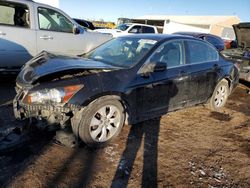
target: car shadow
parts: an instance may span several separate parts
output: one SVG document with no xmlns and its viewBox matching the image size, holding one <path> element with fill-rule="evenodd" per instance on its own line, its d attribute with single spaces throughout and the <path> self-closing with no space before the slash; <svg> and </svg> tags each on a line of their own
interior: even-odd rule
<svg viewBox="0 0 250 188">
<path fill-rule="evenodd" d="M 14 178 L 19 174 L 23 173 L 26 169 L 28 165 L 37 159 L 42 153 L 48 149 L 48 146 L 53 136 L 53 133 L 49 134 L 39 133 L 39 135 L 33 136 L 35 137 L 24 145 L 14 150 L 0 154 L 0 169 L 1 173 L 0 176 L 0 183 L 3 187 L 7 187 L 12 184 L 13 178 Z"/>
<path fill-rule="evenodd" d="M 74 152 L 71 154 L 57 171 L 57 173 L 46 183 L 46 187 L 54 187 L 60 184 L 64 178 L 66 178 L 68 173 L 71 171 L 72 165 L 75 163 L 73 162 L 80 159 L 81 163 L 81 165 L 80 170 L 79 170 L 77 175 L 73 181 L 69 183 L 71 188 L 72 187 L 87 187 L 90 180 L 92 176 L 92 174 L 94 170 L 94 165 L 96 160 L 96 156 L 98 155 L 99 150 L 97 149 L 90 148 L 85 145 L 82 146 L 78 148 L 75 148 Z"/>
<path fill-rule="evenodd" d="M 16 93 L 15 92 L 15 85 L 16 75 L 1 75 L 0 73 L 0 92 L 1 90 L 0 97 L 0 105 L 2 105 L 7 102 L 12 102 L 13 98 L 14 98 Z"/>
<path fill-rule="evenodd" d="M 123 153 L 121 157 L 114 177 L 112 183 L 111 187 L 127 187 L 129 179 L 130 179 L 134 164 L 139 150 L 142 144 L 144 149 L 143 158 L 142 182 L 142 187 L 157 187 L 157 170 L 158 164 L 157 166 L 158 150 L 158 140 L 160 124 L 160 118 L 156 118 L 158 119 L 148 120 L 135 125 L 132 125 L 127 139 L 126 148 Z"/>
</svg>

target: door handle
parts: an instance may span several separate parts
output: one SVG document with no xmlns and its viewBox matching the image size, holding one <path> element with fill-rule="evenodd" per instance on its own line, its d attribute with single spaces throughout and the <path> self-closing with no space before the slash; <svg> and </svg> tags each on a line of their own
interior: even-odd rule
<svg viewBox="0 0 250 188">
<path fill-rule="evenodd" d="M 53 37 L 49 36 L 48 36 L 44 35 L 46 36 L 41 36 L 40 39 L 49 40 L 53 40 Z"/>
<path fill-rule="evenodd" d="M 7 33 L 5 33 L 1 31 L 0 30 L 0 35 L 3 36 L 7 35 L 5 34 Z"/>
</svg>

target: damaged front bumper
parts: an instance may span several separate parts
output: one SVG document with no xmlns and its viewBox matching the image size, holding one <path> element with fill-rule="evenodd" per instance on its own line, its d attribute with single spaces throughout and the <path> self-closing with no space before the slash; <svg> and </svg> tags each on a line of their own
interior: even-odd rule
<svg viewBox="0 0 250 188">
<path fill-rule="evenodd" d="M 60 127 L 65 127 L 67 123 L 68 120 L 73 116 L 73 112 L 79 109 L 80 107 L 70 104 L 61 105 L 43 104 L 35 104 L 29 105 L 22 102 L 22 100 L 25 95 L 25 91 L 23 91 L 19 90 L 13 102 L 13 105 L 15 118 L 21 120 L 26 119 L 30 119 L 34 118 L 38 120 L 45 120 L 46 124 L 49 125 L 53 125 L 58 124 L 62 126 Z"/>
</svg>

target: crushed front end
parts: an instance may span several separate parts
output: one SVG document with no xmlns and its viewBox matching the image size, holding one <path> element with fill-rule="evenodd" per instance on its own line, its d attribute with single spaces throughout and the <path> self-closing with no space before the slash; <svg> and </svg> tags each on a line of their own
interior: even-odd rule
<svg viewBox="0 0 250 188">
<path fill-rule="evenodd" d="M 76 119 L 75 115 L 83 108 L 82 104 L 88 99 L 90 95 L 100 92 L 101 87 L 99 87 L 98 73 L 116 68 L 97 61 L 90 60 L 82 58 L 57 55 L 46 52 L 43 52 L 25 64 L 20 73 L 18 74 L 16 82 L 16 97 L 14 98 L 13 105 L 15 117 L 20 120 L 29 119 L 30 121 L 30 125 L 33 125 L 40 129 L 47 129 L 60 131 L 64 130 L 64 134 L 60 133 L 58 137 L 62 138 L 69 137 L 65 135 L 77 135 L 76 131 L 73 133 L 72 119 Z M 70 141 L 75 142 L 72 138 Z"/>
<path fill-rule="evenodd" d="M 63 126 L 71 116 L 72 111 L 78 108 L 80 104 L 84 99 L 75 103 L 68 103 L 74 95 L 84 87 L 83 80 L 86 76 L 95 74 L 111 67 L 96 61 L 94 61 L 78 57 L 72 57 L 54 54 L 47 52 L 42 52 L 25 64 L 20 73 L 18 74 L 16 82 L 16 90 L 17 94 L 14 100 L 14 107 L 15 117 L 18 119 L 35 118 L 39 120 L 45 120 L 49 124 L 59 124 Z"/>
<path fill-rule="evenodd" d="M 63 128 L 72 115 L 72 111 L 77 110 L 79 107 L 75 105 L 67 103 L 64 101 L 71 98 L 74 93 L 80 90 L 82 86 L 78 85 L 79 86 L 71 86 L 71 90 L 67 93 L 61 93 L 60 89 L 46 89 L 38 91 L 27 90 L 27 88 L 21 88 L 17 86 L 16 90 L 17 94 L 13 102 L 14 114 L 17 119 L 30 119 L 34 118 L 38 120 L 44 120 L 46 123 L 46 125 L 61 125 Z M 69 87 L 65 88 L 69 90 Z"/>
</svg>

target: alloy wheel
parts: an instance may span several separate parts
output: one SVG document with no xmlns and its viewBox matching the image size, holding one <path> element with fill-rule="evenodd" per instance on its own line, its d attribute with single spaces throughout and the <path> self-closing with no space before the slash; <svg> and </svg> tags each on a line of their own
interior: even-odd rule
<svg viewBox="0 0 250 188">
<path fill-rule="evenodd" d="M 218 108 L 223 106 L 226 101 L 227 97 L 227 87 L 224 85 L 220 85 L 220 87 L 218 87 L 218 88 L 215 95 L 214 100 L 215 106 Z"/>
<path fill-rule="evenodd" d="M 121 113 L 117 107 L 113 105 L 109 105 L 101 107 L 96 113 L 95 113 L 90 122 L 89 131 L 90 131 L 90 135 L 92 138 L 94 140 L 98 142 L 105 142 L 114 136 L 117 131 L 119 130 L 119 126 L 121 126 Z"/>
</svg>

